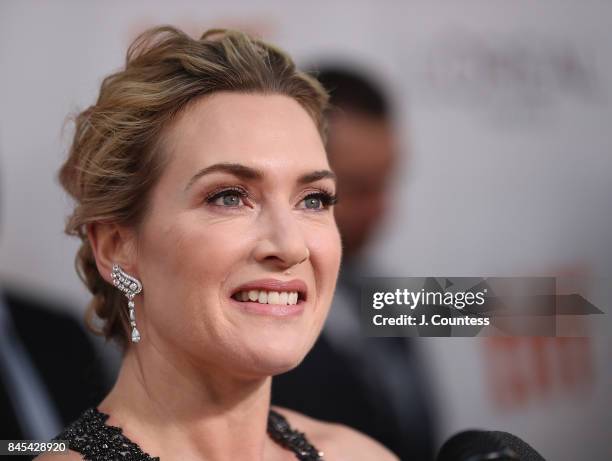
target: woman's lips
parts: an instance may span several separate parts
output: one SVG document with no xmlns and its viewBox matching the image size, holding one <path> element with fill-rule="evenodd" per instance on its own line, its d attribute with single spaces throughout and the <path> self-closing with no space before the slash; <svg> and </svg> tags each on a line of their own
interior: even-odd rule
<svg viewBox="0 0 612 461">
<path fill-rule="evenodd" d="M 235 296 L 239 292 L 255 290 L 259 291 L 274 292 L 298 292 L 298 299 L 307 300 L 307 285 L 302 279 L 295 279 L 287 281 L 278 280 L 278 279 L 267 278 L 265 279 L 254 280 L 241 285 L 232 290 L 231 296 Z"/>
<path fill-rule="evenodd" d="M 288 281 L 283 281 L 269 278 L 251 281 L 241 285 L 232 291 L 231 300 L 233 304 L 245 311 L 255 314 L 282 317 L 295 316 L 303 313 L 307 292 L 307 287 L 304 281 L 299 279 L 295 279 Z"/>
<path fill-rule="evenodd" d="M 275 317 L 287 317 L 298 316 L 302 314 L 304 310 L 304 306 L 305 302 L 301 300 L 298 300 L 297 304 L 291 305 L 269 304 L 263 304 L 258 302 L 246 301 L 238 301 L 233 298 L 230 298 L 230 302 L 238 308 L 252 314 L 263 315 Z"/>
</svg>

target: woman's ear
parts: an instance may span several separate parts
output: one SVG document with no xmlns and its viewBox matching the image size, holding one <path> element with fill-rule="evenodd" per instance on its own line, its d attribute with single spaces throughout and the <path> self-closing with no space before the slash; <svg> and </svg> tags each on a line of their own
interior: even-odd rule
<svg viewBox="0 0 612 461">
<path fill-rule="evenodd" d="M 134 232 L 116 224 L 110 223 L 93 223 L 87 225 L 87 234 L 96 262 L 97 268 L 101 275 L 107 282 L 112 283 L 111 274 L 113 264 L 118 264 L 125 271 L 137 277 L 138 273 L 136 265 L 136 245 Z"/>
</svg>

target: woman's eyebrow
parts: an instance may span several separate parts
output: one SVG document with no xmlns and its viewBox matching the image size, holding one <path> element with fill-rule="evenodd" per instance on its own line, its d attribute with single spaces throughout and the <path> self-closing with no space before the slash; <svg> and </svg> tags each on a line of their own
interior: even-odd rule
<svg viewBox="0 0 612 461">
<path fill-rule="evenodd" d="M 319 170 L 309 173 L 303 175 L 298 178 L 298 184 L 306 184 L 317 181 L 323 179 L 329 178 L 335 182 L 337 181 L 337 177 L 332 171 L 328 170 Z"/>
<path fill-rule="evenodd" d="M 197 180 L 206 175 L 216 172 L 223 172 L 231 174 L 239 178 L 247 180 L 261 180 L 264 176 L 263 171 L 237 163 L 217 163 L 202 169 L 195 174 L 189 181 L 185 189 L 188 190 Z M 304 174 L 297 179 L 298 184 L 308 184 L 319 180 L 328 178 L 336 182 L 336 176 L 331 170 L 318 170 Z"/>
<path fill-rule="evenodd" d="M 202 169 L 193 176 L 189 181 L 185 189 L 188 190 L 197 180 L 206 175 L 215 172 L 223 172 L 231 174 L 241 179 L 258 180 L 263 179 L 263 173 L 259 170 L 236 163 L 217 163 Z"/>
</svg>

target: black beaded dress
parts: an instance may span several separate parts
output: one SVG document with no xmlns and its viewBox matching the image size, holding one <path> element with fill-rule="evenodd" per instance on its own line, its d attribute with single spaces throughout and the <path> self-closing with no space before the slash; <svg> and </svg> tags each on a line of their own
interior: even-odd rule
<svg viewBox="0 0 612 461">
<path fill-rule="evenodd" d="M 160 461 L 160 457 L 154 457 L 142 451 L 138 445 L 123 435 L 121 428 L 105 424 L 109 416 L 93 408 L 83 413 L 80 418 L 73 422 L 60 434 L 54 439 L 66 441 L 70 449 L 79 453 L 88 461 Z M 296 458 L 301 461 L 323 461 L 323 453 L 319 451 L 309 443 L 304 434 L 291 428 L 285 417 L 270 409 L 268 420 L 268 435 L 277 443 L 286 449 L 294 453 Z"/>
</svg>

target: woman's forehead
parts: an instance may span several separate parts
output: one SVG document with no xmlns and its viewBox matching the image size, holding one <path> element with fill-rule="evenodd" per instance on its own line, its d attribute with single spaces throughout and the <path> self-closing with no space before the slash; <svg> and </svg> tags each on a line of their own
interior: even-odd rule
<svg viewBox="0 0 612 461">
<path fill-rule="evenodd" d="M 170 132 L 181 139 L 226 143 L 243 143 L 254 139 L 271 141 L 275 140 L 298 139 L 302 141 L 316 141 L 321 142 L 315 122 L 304 108 L 295 100 L 285 95 L 271 94 L 255 94 L 224 92 L 219 92 L 199 99 L 188 107 L 171 127 Z"/>
<path fill-rule="evenodd" d="M 205 168 L 213 164 L 224 163 L 242 164 L 261 171 L 319 169 L 329 168 L 324 146 L 314 121 L 298 102 L 286 96 L 233 93 L 216 94 L 203 98 L 187 110 L 169 129 L 165 138 L 166 151 L 171 156 L 170 163 L 182 169 L 189 170 Z"/>
</svg>

